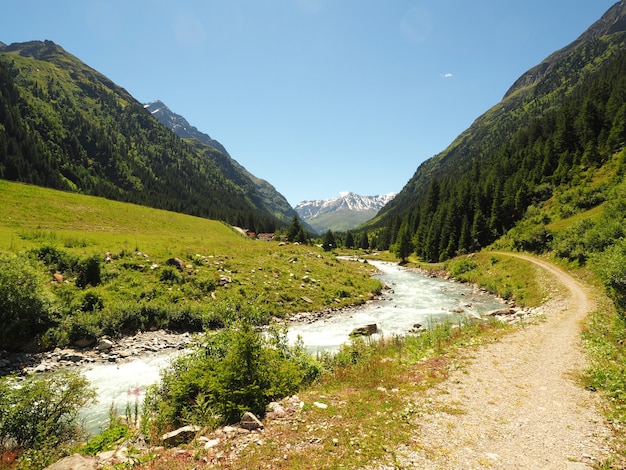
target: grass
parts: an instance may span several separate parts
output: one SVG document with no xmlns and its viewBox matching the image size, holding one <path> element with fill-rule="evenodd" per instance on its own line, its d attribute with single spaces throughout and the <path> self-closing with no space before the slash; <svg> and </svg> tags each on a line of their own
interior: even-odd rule
<svg viewBox="0 0 626 470">
<path fill-rule="evenodd" d="M 392 466 L 395 461 L 394 450 L 404 443 L 410 442 L 414 427 L 414 420 L 420 410 L 411 397 L 445 380 L 451 371 L 461 366 L 463 348 L 497 340 L 511 328 L 497 322 L 476 322 L 460 319 L 457 324 L 439 324 L 421 335 L 402 338 L 384 338 L 378 341 L 358 341 L 342 349 L 332 363 L 337 364 L 315 386 L 298 395 L 305 405 L 294 423 L 281 429 L 266 430 L 262 444 L 248 447 L 235 462 L 229 463 L 232 468 L 268 468 L 272 468 L 309 469 L 320 468 L 358 468 L 375 463 Z M 329 406 L 322 409 L 315 406 L 316 401 Z M 447 410 L 453 414 L 463 413 L 462 409 Z"/>
<path fill-rule="evenodd" d="M 255 323 L 266 323 L 273 317 L 281 318 L 290 313 L 336 308 L 363 303 L 380 290 L 380 282 L 371 277 L 372 267 L 366 263 L 344 261 L 316 247 L 251 240 L 221 222 L 92 197 L 50 190 L 28 185 L 0 181 L 0 203 L 4 212 L 0 225 L 0 252 L 23 253 L 51 246 L 64 256 L 83 258 L 96 255 L 102 260 L 100 285 L 80 289 L 72 273 L 64 273 L 64 283 L 48 285 L 65 312 L 44 340 L 49 345 L 70 343 L 79 335 L 121 334 L 151 327 L 177 328 L 219 326 L 235 317 L 247 316 Z M 51 281 L 57 266 L 45 266 Z M 171 258 L 181 258 L 183 266 L 171 265 Z"/>
<path fill-rule="evenodd" d="M 514 301 L 517 305 L 525 307 L 535 307 L 541 305 L 551 293 L 546 287 L 544 272 L 535 265 L 527 261 L 505 255 L 485 251 L 477 253 L 461 256 L 445 262 L 433 264 L 412 261 L 408 266 L 414 266 L 427 271 L 445 273 L 460 282 L 475 284 L 490 293 L 506 300 Z"/>
</svg>

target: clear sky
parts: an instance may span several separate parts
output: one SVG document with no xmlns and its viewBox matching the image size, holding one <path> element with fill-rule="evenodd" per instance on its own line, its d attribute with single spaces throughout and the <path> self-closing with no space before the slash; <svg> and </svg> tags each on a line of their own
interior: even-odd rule
<svg viewBox="0 0 626 470">
<path fill-rule="evenodd" d="M 327 199 L 347 190 L 369 196 L 401 191 L 422 161 L 442 151 L 480 115 L 499 102 L 507 90 L 521 74 L 575 39 L 614 4 L 615 0 L 303 0 L 15 0 L 2 3 L 0 18 L 0 41 L 7 43 L 49 39 L 131 92 L 141 103 L 159 99 L 198 128 L 223 144 L 235 159 L 255 175 L 270 182 L 294 205 L 303 200 Z"/>
</svg>

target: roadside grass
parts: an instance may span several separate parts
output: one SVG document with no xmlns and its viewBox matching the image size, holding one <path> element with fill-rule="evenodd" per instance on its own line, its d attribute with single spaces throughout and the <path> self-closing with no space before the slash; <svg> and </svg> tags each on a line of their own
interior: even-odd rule
<svg viewBox="0 0 626 470">
<path fill-rule="evenodd" d="M 517 258 L 487 251 L 483 251 L 473 254 L 460 256 L 441 263 L 435 263 L 411 262 L 408 266 L 413 266 L 422 270 L 448 276 L 460 282 L 473 284 L 484 290 L 505 300 L 509 300 L 522 307 L 536 307 L 546 301 L 548 296 L 555 293 L 546 288 L 545 275 L 541 269 L 530 262 Z"/>
<path fill-rule="evenodd" d="M 396 461 L 394 452 L 400 445 L 411 442 L 411 436 L 415 429 L 414 418 L 420 414 L 420 406 L 415 403 L 414 396 L 445 380 L 451 371 L 463 367 L 468 348 L 495 341 L 515 328 L 495 320 L 483 321 L 459 317 L 455 323 L 441 323 L 419 335 L 410 335 L 376 340 L 358 339 L 344 346 L 335 356 L 326 358 L 327 371 L 316 384 L 298 395 L 304 405 L 293 421 L 287 425 L 275 425 L 270 422 L 259 445 L 249 446 L 234 460 L 227 463 L 228 468 L 282 468 L 297 469 L 358 468 L 368 465 L 395 465 Z M 443 411 L 455 414 L 463 413 L 462 407 Z"/>
<path fill-rule="evenodd" d="M 604 295 L 598 297 L 599 308 L 588 316 L 583 326 L 583 341 L 591 363 L 581 378 L 582 385 L 588 389 L 603 395 L 605 407 L 604 413 L 613 427 L 615 441 L 614 445 L 616 456 L 601 464 L 599 468 L 604 469 L 624 468 L 626 464 L 626 435 L 624 431 L 626 424 L 626 351 L 624 347 L 626 340 L 626 325 L 624 316 L 619 314 L 612 302 Z"/>
</svg>

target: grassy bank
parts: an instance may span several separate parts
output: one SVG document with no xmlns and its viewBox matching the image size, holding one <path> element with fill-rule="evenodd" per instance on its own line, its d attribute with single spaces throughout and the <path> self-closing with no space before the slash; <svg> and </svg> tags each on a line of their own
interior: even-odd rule
<svg viewBox="0 0 626 470">
<path fill-rule="evenodd" d="M 4 212 L 0 225 L 0 263 L 7 274 L 0 281 L 0 286 L 8 289 L 27 267 L 33 274 L 37 298 L 32 301 L 41 305 L 35 332 L 44 346 L 67 345 L 85 337 L 96 338 L 104 334 L 119 335 L 150 328 L 194 330 L 221 326 L 233 320 L 244 318 L 256 324 L 264 323 L 273 317 L 280 318 L 291 312 L 314 311 L 363 303 L 380 289 L 380 283 L 371 278 L 371 267 L 365 263 L 342 261 L 316 247 L 251 240 L 220 222 L 101 199 L 0 181 L 0 203 Z M 2 344 L 1 349 L 20 344 Z"/>
</svg>

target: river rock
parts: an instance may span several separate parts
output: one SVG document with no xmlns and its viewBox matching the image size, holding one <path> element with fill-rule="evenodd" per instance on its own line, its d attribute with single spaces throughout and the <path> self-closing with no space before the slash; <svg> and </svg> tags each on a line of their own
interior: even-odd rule
<svg viewBox="0 0 626 470">
<path fill-rule="evenodd" d="M 516 313 L 516 309 L 512 308 L 502 308 L 504 309 L 499 309 L 491 311 L 485 314 L 488 316 L 505 316 L 512 315 Z"/>
<path fill-rule="evenodd" d="M 378 329 L 377 324 L 369 324 L 362 327 L 356 328 L 350 333 L 350 336 L 370 336 L 374 334 L 378 333 Z"/>
<path fill-rule="evenodd" d="M 199 426 L 192 425 L 188 425 L 162 435 L 162 439 L 163 443 L 167 446 L 175 446 L 180 444 L 189 442 L 194 439 L 196 435 L 201 429 Z"/>
<path fill-rule="evenodd" d="M 78 454 L 76 454 L 66 457 L 47 467 L 45 470 L 97 470 L 98 467 L 95 459 L 91 457 L 85 457 Z"/>
<path fill-rule="evenodd" d="M 110 340 L 106 338 L 102 338 L 98 343 L 97 347 L 95 348 L 99 351 L 106 351 L 112 348 L 114 343 Z"/>
<path fill-rule="evenodd" d="M 244 429 L 246 429 L 250 431 L 258 429 L 263 428 L 263 424 L 254 414 L 250 412 L 246 412 L 242 417 L 239 426 Z"/>
</svg>

